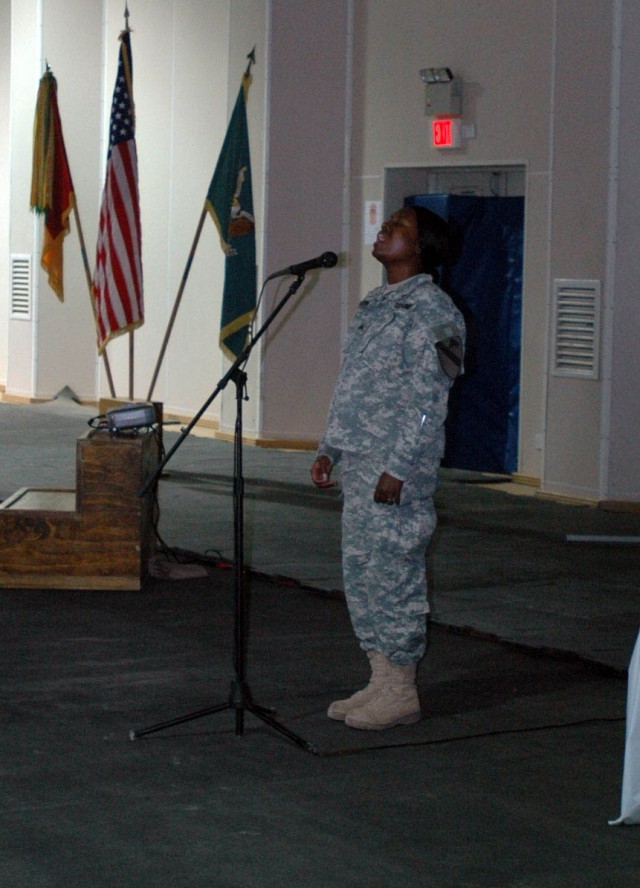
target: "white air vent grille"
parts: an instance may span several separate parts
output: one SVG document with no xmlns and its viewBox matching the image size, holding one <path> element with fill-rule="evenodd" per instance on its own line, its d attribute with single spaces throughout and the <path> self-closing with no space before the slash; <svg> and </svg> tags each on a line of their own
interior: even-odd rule
<svg viewBox="0 0 640 888">
<path fill-rule="evenodd" d="M 554 322 L 553 375 L 594 379 L 598 379 L 601 300 L 601 281 L 591 280 L 554 280 Z"/>
<path fill-rule="evenodd" d="M 30 255 L 21 255 L 13 254 L 11 258 L 11 319 L 17 319 L 30 320 L 32 309 L 32 261 Z"/>
</svg>

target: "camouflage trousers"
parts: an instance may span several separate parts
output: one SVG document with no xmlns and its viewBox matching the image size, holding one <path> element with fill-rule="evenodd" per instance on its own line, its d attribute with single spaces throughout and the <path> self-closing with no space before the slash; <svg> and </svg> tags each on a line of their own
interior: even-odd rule
<svg viewBox="0 0 640 888">
<path fill-rule="evenodd" d="M 372 497 L 382 468 L 373 458 L 342 452 L 341 473 L 344 499 L 342 522 L 342 551 L 345 594 L 354 631 L 362 649 L 379 651 L 396 664 L 403 665 L 421 660 L 426 648 L 426 615 L 428 611 L 426 569 L 426 549 L 436 524 L 433 494 L 435 487 L 435 472 L 432 466 L 417 472 L 404 481 L 400 505 L 376 504 Z"/>
</svg>

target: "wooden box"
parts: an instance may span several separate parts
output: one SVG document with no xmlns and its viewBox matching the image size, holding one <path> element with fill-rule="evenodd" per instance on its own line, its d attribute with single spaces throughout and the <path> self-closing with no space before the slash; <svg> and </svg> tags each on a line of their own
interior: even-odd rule
<svg viewBox="0 0 640 888">
<path fill-rule="evenodd" d="M 105 431 L 89 431 L 76 442 L 76 490 L 22 488 L 0 505 L 0 587 L 75 588 L 135 590 L 140 588 L 155 546 L 153 519 L 155 500 L 155 485 L 142 497 L 138 493 L 157 468 L 159 461 L 158 439 L 153 431 L 129 435 L 112 435 Z"/>
</svg>

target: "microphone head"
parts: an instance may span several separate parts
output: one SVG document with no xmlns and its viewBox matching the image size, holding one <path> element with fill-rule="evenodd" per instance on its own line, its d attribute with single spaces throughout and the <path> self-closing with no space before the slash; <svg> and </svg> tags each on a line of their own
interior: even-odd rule
<svg viewBox="0 0 640 888">
<path fill-rule="evenodd" d="M 321 267 L 328 268 L 334 267 L 337 264 L 338 258 L 336 254 L 332 252 L 324 252 L 320 258 L 321 263 Z"/>
</svg>

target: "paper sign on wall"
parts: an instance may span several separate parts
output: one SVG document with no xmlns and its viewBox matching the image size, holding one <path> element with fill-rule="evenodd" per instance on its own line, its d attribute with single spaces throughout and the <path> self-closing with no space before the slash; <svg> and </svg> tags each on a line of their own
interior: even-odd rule
<svg viewBox="0 0 640 888">
<path fill-rule="evenodd" d="M 374 243 L 383 220 L 382 213 L 382 201 L 364 201 L 364 222 L 363 226 L 364 234 L 364 244 L 369 245 Z"/>
</svg>

